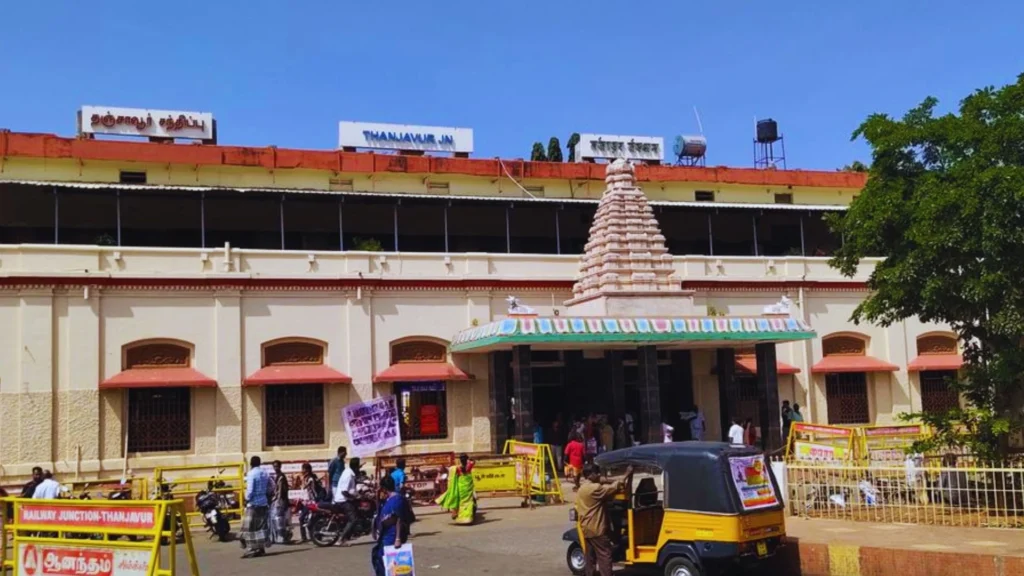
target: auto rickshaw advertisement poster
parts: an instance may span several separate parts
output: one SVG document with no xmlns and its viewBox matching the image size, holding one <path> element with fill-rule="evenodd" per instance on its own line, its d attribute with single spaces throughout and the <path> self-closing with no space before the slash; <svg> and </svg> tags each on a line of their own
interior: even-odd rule
<svg viewBox="0 0 1024 576">
<path fill-rule="evenodd" d="M 411 544 L 405 544 L 398 548 L 389 546 L 384 548 L 384 562 L 387 576 L 414 576 L 414 562 L 413 549 Z"/>
<path fill-rule="evenodd" d="M 763 455 L 735 457 L 729 459 L 731 477 L 738 494 L 742 506 L 745 511 L 755 510 L 779 505 L 779 500 L 772 482 L 769 470 Z"/>
</svg>

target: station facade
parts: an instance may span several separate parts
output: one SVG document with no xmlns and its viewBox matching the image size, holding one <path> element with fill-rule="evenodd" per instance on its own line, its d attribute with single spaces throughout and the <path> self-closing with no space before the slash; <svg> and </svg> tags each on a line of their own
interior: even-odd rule
<svg viewBox="0 0 1024 576">
<path fill-rule="evenodd" d="M 512 295 L 542 318 L 566 318 L 605 183 L 605 164 L 558 163 L 80 139 L 0 131 L 0 396 L 0 470 L 4 478 L 25 476 L 35 464 L 88 477 L 181 464 L 211 464 L 256 455 L 284 460 L 323 459 L 346 441 L 341 407 L 379 395 L 396 394 L 403 415 L 403 452 L 491 451 L 502 437 L 527 434 L 505 420 L 512 414 L 494 388 L 522 370 L 522 350 L 459 351 L 456 336 L 509 318 L 507 298 Z M 839 239 L 831 237 L 821 216 L 844 209 L 865 181 L 854 173 L 638 165 L 634 176 L 661 228 L 673 280 L 685 294 L 687 308 L 664 316 L 704 320 L 757 319 L 785 296 L 788 317 L 813 330 L 814 337 L 773 345 L 778 399 L 801 403 L 806 420 L 846 424 L 887 424 L 909 411 L 940 410 L 959 401 L 944 385 L 961 363 L 949 328 L 909 320 L 886 328 L 849 322 L 874 262 L 866 260 L 854 278 L 844 278 L 826 264 Z M 698 406 L 705 412 L 710 438 L 719 437 L 728 413 L 761 421 L 766 405 L 757 380 L 765 343 L 749 341 L 726 352 L 715 346 L 535 346 L 527 356 L 533 420 L 544 424 L 558 413 L 643 412 L 644 372 L 657 371 L 660 417 Z M 619 374 L 622 396 L 606 384 L 609 373 Z"/>
</svg>

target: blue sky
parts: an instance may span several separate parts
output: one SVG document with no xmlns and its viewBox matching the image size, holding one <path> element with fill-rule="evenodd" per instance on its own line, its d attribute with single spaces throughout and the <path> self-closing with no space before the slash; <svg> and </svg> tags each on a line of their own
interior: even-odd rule
<svg viewBox="0 0 1024 576">
<path fill-rule="evenodd" d="M 708 165 L 751 166 L 753 117 L 775 117 L 785 135 L 789 168 L 830 169 L 869 155 L 865 145 L 848 141 L 852 130 L 871 112 L 901 113 L 929 94 L 938 97 L 946 110 L 976 87 L 1009 83 L 1023 70 L 1024 2 L 881 1 L 837 2 L 596 1 L 302 1 L 8 2 L 0 14 L 0 126 L 14 130 L 72 135 L 76 108 L 83 104 L 210 111 L 217 117 L 220 143 L 322 149 L 336 147 L 338 119 L 473 127 L 476 157 L 527 157 L 533 141 L 557 136 L 564 142 L 572 131 L 669 137 L 697 130 L 692 107 L 698 107 L 709 144 Z"/>
</svg>

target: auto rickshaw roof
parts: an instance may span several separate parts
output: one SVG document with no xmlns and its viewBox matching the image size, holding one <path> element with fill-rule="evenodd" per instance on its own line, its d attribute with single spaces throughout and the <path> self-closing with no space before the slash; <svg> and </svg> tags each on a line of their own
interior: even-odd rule
<svg viewBox="0 0 1024 576">
<path fill-rule="evenodd" d="M 664 470 L 668 469 L 671 463 L 676 462 L 681 464 L 703 459 L 718 460 L 723 457 L 756 455 L 761 452 L 756 448 L 744 446 L 736 446 L 723 442 L 709 442 L 688 441 L 670 443 L 648 444 L 607 452 L 597 456 L 595 463 L 604 468 L 609 468 L 628 465 L 655 465 Z"/>
</svg>

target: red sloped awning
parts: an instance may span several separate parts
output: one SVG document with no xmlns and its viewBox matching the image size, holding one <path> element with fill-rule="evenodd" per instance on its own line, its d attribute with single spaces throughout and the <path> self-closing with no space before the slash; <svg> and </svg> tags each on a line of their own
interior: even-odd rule
<svg viewBox="0 0 1024 576">
<path fill-rule="evenodd" d="M 374 383 L 387 382 L 447 381 L 461 381 L 470 380 L 471 376 L 448 362 L 403 362 L 392 365 L 374 377 Z"/>
<path fill-rule="evenodd" d="M 930 354 L 917 356 L 908 366 L 909 372 L 934 371 L 955 371 L 960 369 L 963 364 L 963 357 L 959 354 Z"/>
<path fill-rule="evenodd" d="M 353 381 L 351 377 L 324 364 L 291 364 L 283 365 L 268 366 L 258 370 L 243 380 L 243 386 L 256 386 L 280 384 L 313 384 L 317 383 L 328 384 L 336 383 L 349 384 Z"/>
<path fill-rule="evenodd" d="M 900 370 L 898 366 L 870 356 L 851 356 L 838 355 L 825 357 L 812 367 L 812 373 L 845 373 L 868 372 L 892 372 Z"/>
<path fill-rule="evenodd" d="M 171 387 L 217 387 L 217 382 L 191 367 L 182 367 L 133 368 L 125 370 L 101 382 L 99 386 L 100 389 L 142 388 Z"/>
<path fill-rule="evenodd" d="M 748 374 L 757 374 L 757 368 L 756 357 L 752 355 L 736 355 L 736 365 L 735 369 L 737 373 Z M 777 374 L 796 374 L 800 372 L 799 368 L 777 360 Z"/>
</svg>

